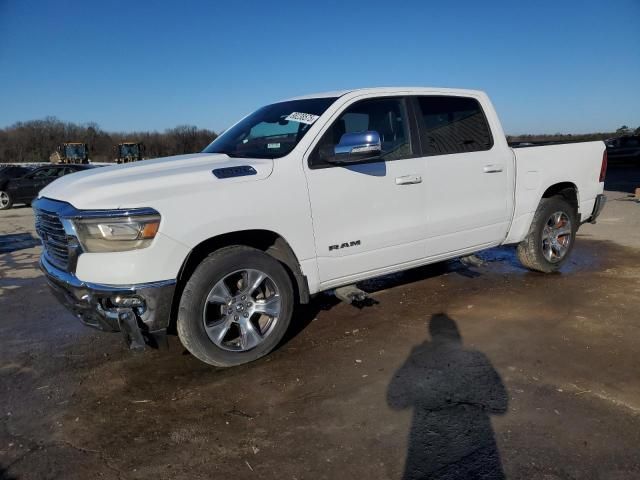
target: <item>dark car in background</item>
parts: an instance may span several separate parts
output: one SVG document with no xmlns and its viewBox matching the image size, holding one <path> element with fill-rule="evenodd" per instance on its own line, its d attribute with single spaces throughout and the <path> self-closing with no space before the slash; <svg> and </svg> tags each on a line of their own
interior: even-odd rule
<svg viewBox="0 0 640 480">
<path fill-rule="evenodd" d="M 22 176 L 29 172 L 33 170 L 33 167 L 22 166 L 16 165 L 2 165 L 0 168 L 0 180 L 5 180 Z"/>
<path fill-rule="evenodd" d="M 18 176 L 14 176 L 0 182 L 0 210 L 10 209 L 16 203 L 23 203 L 29 205 L 37 196 L 39 191 L 47 185 L 58 178 L 68 174 L 89 169 L 94 167 L 93 165 L 71 164 L 66 164 L 62 165 L 51 165 L 29 170 Z"/>
<path fill-rule="evenodd" d="M 608 160 L 614 162 L 618 161 L 619 162 L 632 161 L 630 162 L 640 161 L 640 135 L 634 135 L 632 136 L 625 136 L 606 140 L 605 142 L 607 150 Z"/>
<path fill-rule="evenodd" d="M 4 165 L 0 167 L 0 209 L 8 208 L 7 205 L 9 201 L 9 196 L 5 190 L 6 184 L 12 179 L 24 176 L 34 169 L 33 168 L 15 165 Z"/>
</svg>

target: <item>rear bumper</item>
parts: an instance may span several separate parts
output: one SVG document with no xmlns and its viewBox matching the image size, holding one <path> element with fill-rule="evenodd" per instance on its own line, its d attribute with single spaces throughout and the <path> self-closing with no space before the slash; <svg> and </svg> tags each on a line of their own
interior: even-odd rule
<svg viewBox="0 0 640 480">
<path fill-rule="evenodd" d="M 118 286 L 97 284 L 82 281 L 72 274 L 59 269 L 50 263 L 43 253 L 40 262 L 40 266 L 55 297 L 85 325 L 104 331 L 116 332 L 121 330 L 131 349 L 143 348 L 145 343 L 150 343 L 157 334 L 166 332 L 170 319 L 171 307 L 176 284 L 176 280 L 171 280 L 135 285 Z"/>
<path fill-rule="evenodd" d="M 602 211 L 607 201 L 607 197 L 603 194 L 598 194 L 595 201 L 594 206 L 592 213 L 588 219 L 583 223 L 590 223 L 595 224 L 598 217 Z"/>
</svg>

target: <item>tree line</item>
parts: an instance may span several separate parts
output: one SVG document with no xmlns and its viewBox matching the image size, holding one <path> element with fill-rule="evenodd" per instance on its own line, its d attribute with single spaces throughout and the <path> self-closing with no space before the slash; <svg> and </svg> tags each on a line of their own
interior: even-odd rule
<svg viewBox="0 0 640 480">
<path fill-rule="evenodd" d="M 601 132 L 581 134 L 564 134 L 560 133 L 552 134 L 534 134 L 512 135 L 508 135 L 507 139 L 509 143 L 531 143 L 554 142 L 571 142 L 590 141 L 603 140 L 618 137 L 632 135 L 640 135 L 640 127 L 633 129 L 625 125 L 612 132 Z"/>
<path fill-rule="evenodd" d="M 90 160 L 96 162 L 108 162 L 114 160 L 113 146 L 125 142 L 142 142 L 145 146 L 145 157 L 150 158 L 189 153 L 199 152 L 218 136 L 214 131 L 189 125 L 183 125 L 160 132 L 154 131 L 114 132 L 106 132 L 93 122 L 81 125 L 70 122 L 64 122 L 54 117 L 48 117 L 44 119 L 16 123 L 0 130 L 0 163 L 11 162 L 48 162 L 50 156 L 59 144 L 66 142 L 80 142 L 89 144 Z"/>
</svg>

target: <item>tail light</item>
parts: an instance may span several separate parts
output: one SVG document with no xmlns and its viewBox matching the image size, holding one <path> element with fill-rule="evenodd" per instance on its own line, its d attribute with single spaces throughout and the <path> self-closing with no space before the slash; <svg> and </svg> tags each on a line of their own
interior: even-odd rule
<svg viewBox="0 0 640 480">
<path fill-rule="evenodd" d="M 608 159 L 607 150 L 605 149 L 603 153 L 602 161 L 599 179 L 599 182 L 604 182 L 606 174 L 607 169 Z"/>
</svg>

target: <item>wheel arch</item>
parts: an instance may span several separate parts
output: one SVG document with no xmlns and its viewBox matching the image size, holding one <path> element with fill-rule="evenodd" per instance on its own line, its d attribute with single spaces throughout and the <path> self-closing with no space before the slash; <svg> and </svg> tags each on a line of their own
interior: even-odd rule
<svg viewBox="0 0 640 480">
<path fill-rule="evenodd" d="M 549 185 L 545 188 L 540 185 L 534 190 L 523 189 L 520 193 L 521 197 L 516 197 L 516 203 L 519 209 L 515 214 L 506 237 L 503 244 L 516 244 L 523 240 L 526 236 L 531 226 L 535 213 L 543 199 L 559 195 L 568 201 L 575 209 L 578 219 L 580 219 L 579 202 L 579 190 L 575 183 L 568 181 L 558 181 Z"/>
<path fill-rule="evenodd" d="M 568 203 L 574 207 L 579 218 L 579 193 L 578 188 L 573 182 L 559 182 L 550 186 L 544 191 L 540 200 L 544 198 L 549 198 L 556 195 L 562 196 Z"/>
<path fill-rule="evenodd" d="M 192 249 L 184 260 L 177 277 L 177 284 L 172 301 L 170 329 L 175 327 L 178 306 L 185 284 L 202 260 L 212 253 L 222 248 L 233 245 L 242 245 L 255 248 L 264 252 L 276 259 L 281 263 L 290 277 L 293 285 L 295 298 L 301 303 L 308 303 L 310 295 L 306 276 L 303 273 L 298 259 L 290 245 L 282 235 L 270 230 L 254 229 L 229 232 L 206 239 L 201 242 Z"/>
</svg>

